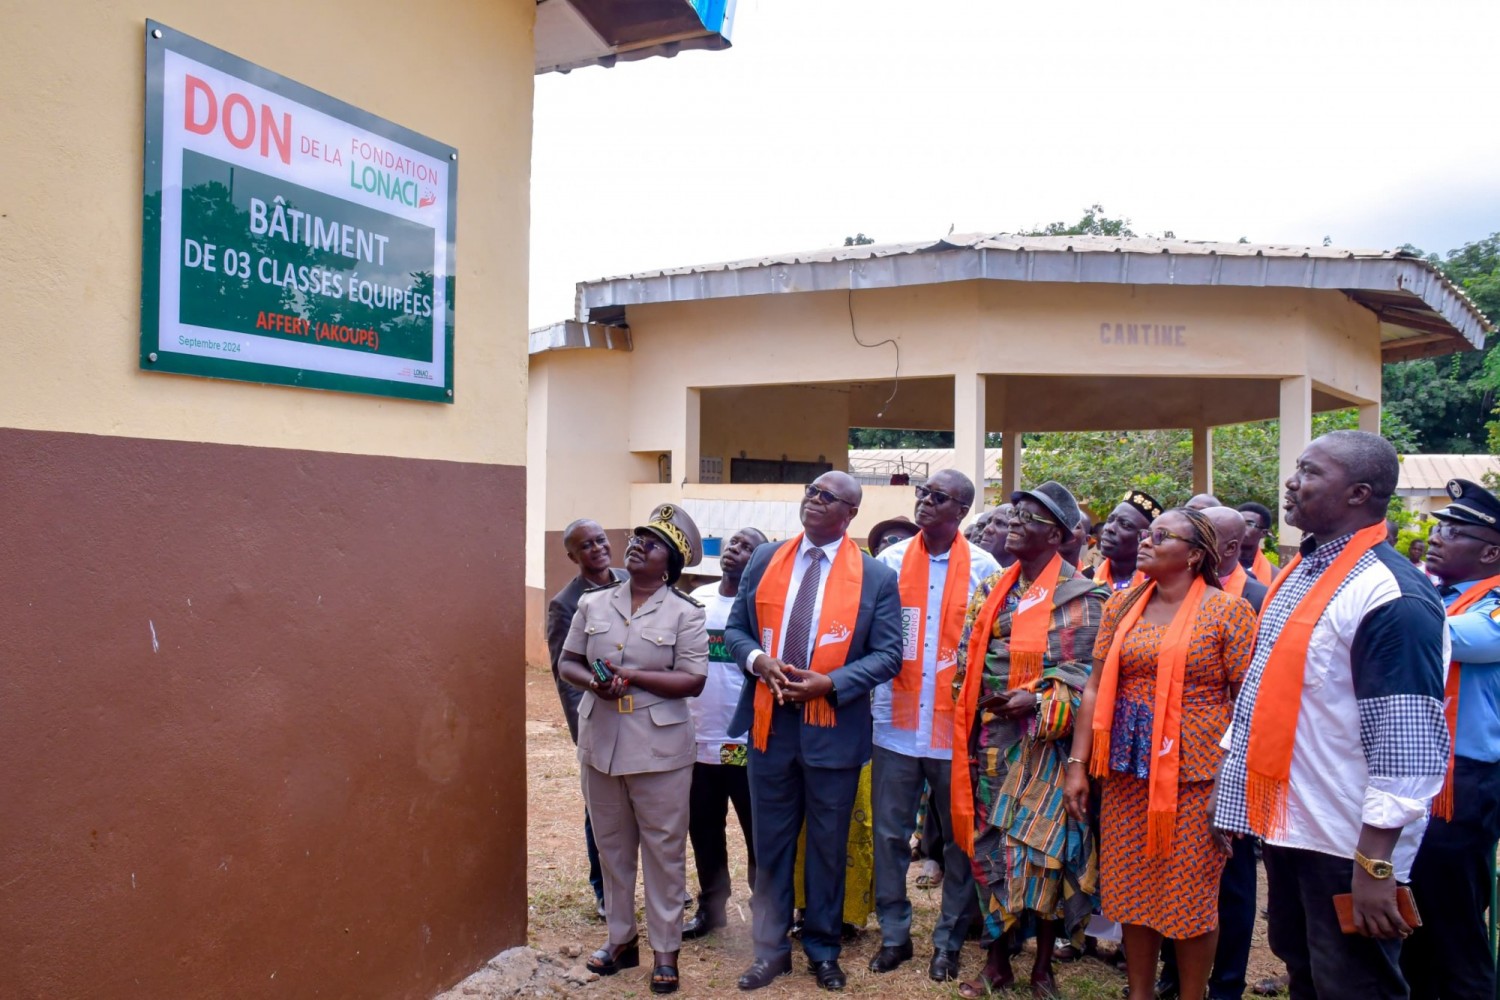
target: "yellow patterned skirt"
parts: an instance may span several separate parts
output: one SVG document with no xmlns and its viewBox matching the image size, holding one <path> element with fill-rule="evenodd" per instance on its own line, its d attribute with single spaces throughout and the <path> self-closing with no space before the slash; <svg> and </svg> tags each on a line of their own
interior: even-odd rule
<svg viewBox="0 0 1500 1000">
<path fill-rule="evenodd" d="M 847 841 L 846 880 L 842 921 L 862 929 L 874 911 L 873 887 L 874 877 L 874 847 L 871 772 L 871 764 L 866 762 L 861 771 Z M 794 880 L 796 909 L 805 908 L 804 876 L 806 827 L 805 823 L 798 841 Z"/>
</svg>

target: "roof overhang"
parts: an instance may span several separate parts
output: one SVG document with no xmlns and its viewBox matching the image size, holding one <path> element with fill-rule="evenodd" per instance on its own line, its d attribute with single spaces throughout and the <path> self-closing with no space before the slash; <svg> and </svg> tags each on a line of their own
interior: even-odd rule
<svg viewBox="0 0 1500 1000">
<path fill-rule="evenodd" d="M 679 51 L 695 49 L 715 50 L 729 48 L 735 0 L 537 0 L 535 30 L 535 73 L 561 72 L 592 65 L 613 66 L 616 61 L 675 56 Z"/>
<path fill-rule="evenodd" d="M 594 323 L 623 324 L 627 306 L 772 294 L 888 288 L 973 280 L 1316 289 L 1342 292 L 1379 316 L 1384 360 L 1394 361 L 1480 348 L 1492 326 L 1471 300 L 1428 261 L 1397 251 L 1368 251 L 1321 247 L 1222 243 L 1125 237 L 1027 237 L 982 235 L 952 236 L 933 242 L 861 246 L 641 273 L 580 283 L 577 287 L 577 319 Z"/>
<path fill-rule="evenodd" d="M 633 351 L 633 340 L 628 327 L 581 323 L 576 321 L 568 320 L 533 329 L 529 333 L 529 354 L 534 355 L 552 351 L 587 349 Z"/>
</svg>

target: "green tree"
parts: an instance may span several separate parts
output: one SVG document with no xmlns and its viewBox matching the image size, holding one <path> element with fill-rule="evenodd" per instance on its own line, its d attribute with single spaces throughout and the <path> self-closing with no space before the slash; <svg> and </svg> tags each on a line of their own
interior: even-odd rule
<svg viewBox="0 0 1500 1000">
<path fill-rule="evenodd" d="M 954 435 L 952 431 L 929 431 L 880 428 L 851 428 L 849 434 L 849 447 L 861 449 L 954 448 Z"/>
<path fill-rule="evenodd" d="M 1137 235 L 1130 227 L 1130 220 L 1126 218 L 1113 219 L 1108 217 L 1102 204 L 1096 203 L 1085 208 L 1081 219 L 1077 222 L 1070 224 L 1060 220 L 1035 229 L 1022 231 L 1017 235 L 1030 236 L 1079 235 L 1097 235 L 1133 237 Z"/>
<path fill-rule="evenodd" d="M 845 236 L 843 245 L 847 247 L 849 246 L 868 245 L 873 244 L 877 241 L 861 232 L 853 236 Z"/>
</svg>

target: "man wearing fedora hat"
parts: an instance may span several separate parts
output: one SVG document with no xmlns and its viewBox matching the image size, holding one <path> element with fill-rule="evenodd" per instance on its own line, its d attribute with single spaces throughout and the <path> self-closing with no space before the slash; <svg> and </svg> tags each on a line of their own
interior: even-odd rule
<svg viewBox="0 0 1500 1000">
<path fill-rule="evenodd" d="M 953 733 L 953 682 L 960 634 L 969 602 L 979 583 L 1000 571 L 991 555 L 962 536 L 958 528 L 974 501 L 975 485 L 960 471 L 945 468 L 916 488 L 915 519 L 919 534 L 882 550 L 878 560 L 898 573 L 903 633 L 903 666 L 899 676 L 875 689 L 872 708 L 874 722 L 872 780 L 875 847 L 875 901 L 883 943 L 868 965 L 876 973 L 890 972 L 914 955 L 910 934 L 912 908 L 906 889 L 911 828 L 924 783 L 931 788 L 927 814 L 937 818 L 944 842 L 942 907 L 933 933 L 934 950 L 928 976 L 939 982 L 957 978 L 960 952 L 974 904 L 974 888 L 968 860 L 950 836 L 949 794 Z"/>
<path fill-rule="evenodd" d="M 1449 772 L 1411 871 L 1411 882 L 1424 922 L 1403 944 L 1401 964 L 1413 998 L 1492 998 L 1495 972 L 1485 926 L 1485 911 L 1490 901 L 1490 868 L 1500 836 L 1500 499 L 1473 482 L 1455 479 L 1447 484 L 1451 504 L 1433 514 L 1438 522 L 1428 545 L 1425 570 L 1439 581 L 1453 657 L 1446 680 L 1445 707 L 1453 739 Z"/>
</svg>

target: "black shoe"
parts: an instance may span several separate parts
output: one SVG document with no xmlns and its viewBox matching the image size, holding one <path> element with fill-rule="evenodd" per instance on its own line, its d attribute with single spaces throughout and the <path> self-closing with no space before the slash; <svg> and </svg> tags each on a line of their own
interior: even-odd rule
<svg viewBox="0 0 1500 1000">
<path fill-rule="evenodd" d="M 910 940 L 901 945 L 882 945 L 871 959 L 868 967 L 871 972 L 880 973 L 889 973 L 913 957 L 913 945 Z"/>
<path fill-rule="evenodd" d="M 586 969 L 601 976 L 611 976 L 624 969 L 635 968 L 640 965 L 638 939 L 634 940 L 613 950 L 609 945 L 592 953 L 586 963 Z"/>
<path fill-rule="evenodd" d="M 862 928 L 850 922 L 843 922 L 841 926 L 841 939 L 844 944 L 851 943 L 858 939 L 862 932 Z"/>
<path fill-rule="evenodd" d="M 931 980 L 938 982 L 952 981 L 959 978 L 960 960 L 960 954 L 959 950 L 947 951 L 939 949 L 935 950 L 929 966 L 928 974 Z"/>
<path fill-rule="evenodd" d="M 1155 997 L 1159 1000 L 1180 1000 L 1180 991 L 1178 985 L 1163 979 L 1157 981 L 1154 987 Z"/>
<path fill-rule="evenodd" d="M 785 955 L 775 960 L 756 959 L 739 978 L 737 984 L 739 989 L 747 991 L 759 989 L 771 984 L 776 978 L 791 973 L 791 960 L 789 955 Z"/>
<path fill-rule="evenodd" d="M 696 939 L 705 936 L 726 925 L 726 921 L 722 916 L 716 919 L 711 917 L 700 908 L 688 919 L 682 924 L 681 935 L 683 939 Z"/>
<path fill-rule="evenodd" d="M 846 976 L 835 958 L 819 962 L 809 962 L 809 970 L 816 978 L 818 986 L 825 990 L 843 990 L 846 985 Z"/>
</svg>

